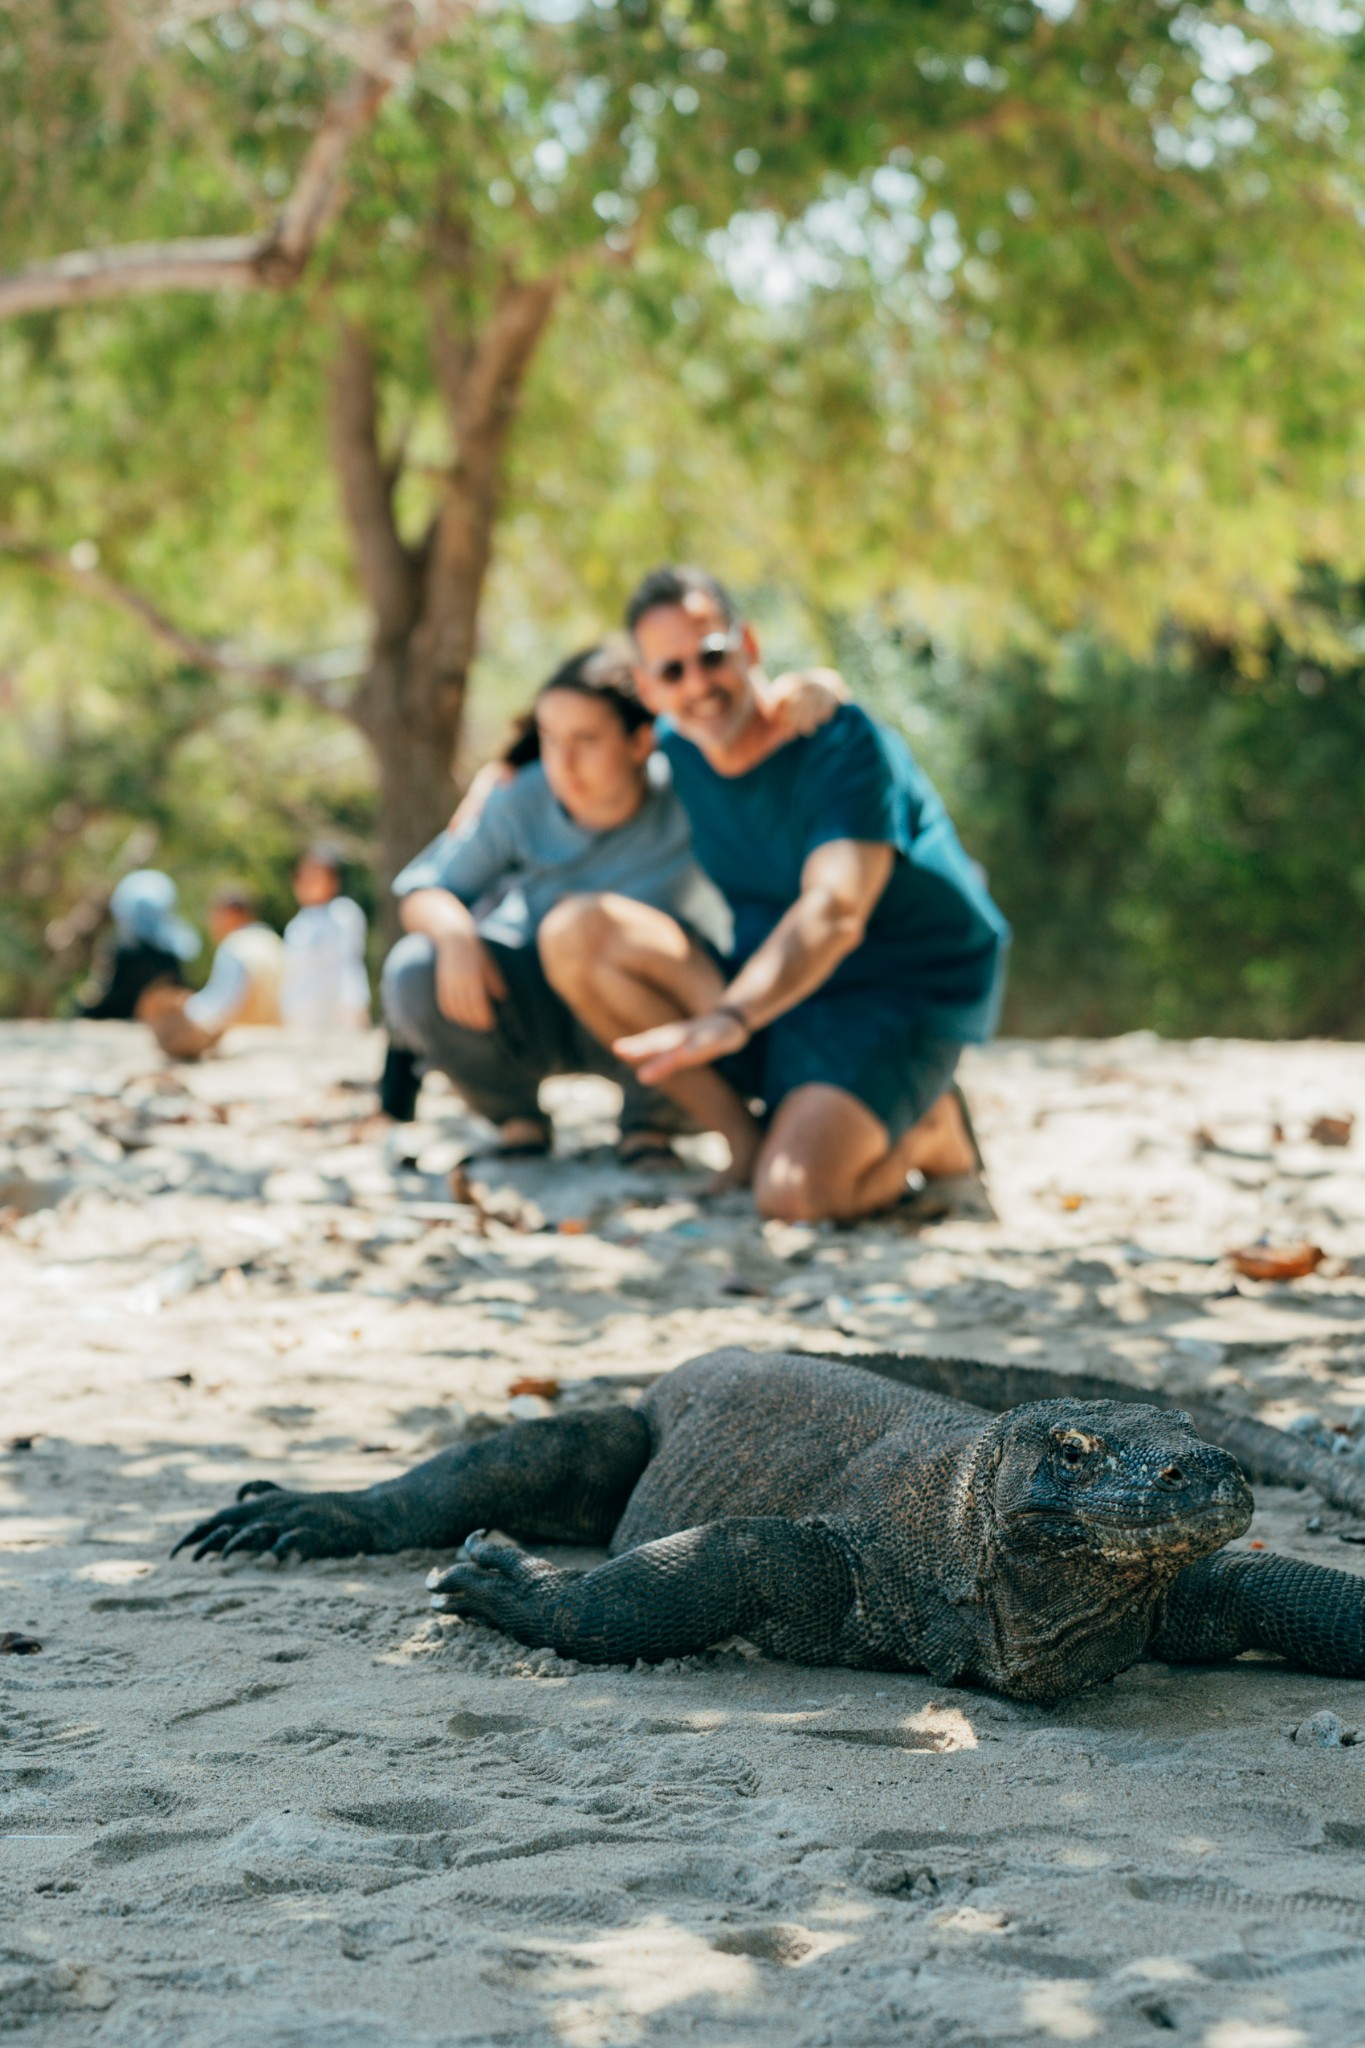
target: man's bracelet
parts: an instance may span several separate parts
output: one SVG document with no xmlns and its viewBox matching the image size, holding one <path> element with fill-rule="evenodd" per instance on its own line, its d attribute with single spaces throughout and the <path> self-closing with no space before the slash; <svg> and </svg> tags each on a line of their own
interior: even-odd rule
<svg viewBox="0 0 1365 2048">
<path fill-rule="evenodd" d="M 723 1001 L 713 1005 L 712 1014 L 727 1017 L 739 1024 L 745 1033 L 746 1040 L 754 1036 L 754 1028 L 740 1006 L 736 1003 Z"/>
</svg>

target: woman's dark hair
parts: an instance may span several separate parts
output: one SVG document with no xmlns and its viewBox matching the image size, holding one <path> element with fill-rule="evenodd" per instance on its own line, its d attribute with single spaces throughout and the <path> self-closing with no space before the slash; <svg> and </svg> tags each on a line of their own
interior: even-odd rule
<svg viewBox="0 0 1365 2048">
<path fill-rule="evenodd" d="M 534 705 L 515 721 L 510 739 L 501 756 L 506 764 L 518 769 L 540 759 L 540 743 L 534 707 L 550 691 L 568 691 L 608 704 L 628 735 L 651 723 L 652 715 L 636 695 L 629 646 L 621 639 L 612 639 L 577 653 L 560 665 L 537 691 Z"/>
</svg>

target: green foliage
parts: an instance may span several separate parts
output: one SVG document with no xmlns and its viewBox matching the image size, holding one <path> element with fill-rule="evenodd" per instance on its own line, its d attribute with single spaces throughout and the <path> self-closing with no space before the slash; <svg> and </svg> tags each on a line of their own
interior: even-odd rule
<svg viewBox="0 0 1365 2048">
<path fill-rule="evenodd" d="M 1173 633 L 1145 659 L 1081 637 L 1044 656 L 1014 651 L 977 666 L 913 640 L 844 631 L 840 653 L 884 711 L 901 723 L 942 784 L 969 849 L 984 865 L 1016 932 L 1005 1028 L 1030 1035 L 1154 1028 L 1168 1035 L 1360 1035 L 1365 1029 L 1365 816 L 1359 800 L 1358 765 L 1365 747 L 1365 647 L 1361 592 L 1318 577 L 1313 609 L 1337 654 L 1315 662 L 1277 635 L 1252 650 L 1229 650 Z"/>
<path fill-rule="evenodd" d="M 385 110 L 349 165 L 347 203 L 297 291 L 278 298 L 157 297 L 31 317 L 0 330 L 8 425 L 0 455 L 0 534 L 48 550 L 94 545 L 103 568 L 187 627 L 260 659 L 364 644 L 367 634 L 328 466 L 326 370 L 343 317 L 375 336 L 404 533 L 424 531 L 453 452 L 428 347 L 432 304 L 476 331 L 506 265 L 566 278 L 513 438 L 472 711 L 471 752 L 481 752 L 558 652 L 601 628 L 648 559 L 703 554 L 742 587 L 801 593 L 792 657 L 855 614 L 918 618 L 935 641 L 915 728 L 1019 926 L 1013 1015 L 1032 1024 L 1319 1027 L 1360 1014 L 1348 956 L 1357 854 L 1328 872 L 1329 846 L 1356 847 L 1348 805 L 1319 840 L 1303 819 L 1320 756 L 1340 786 L 1354 658 L 1338 608 L 1299 602 L 1303 561 L 1365 571 L 1358 365 L 1365 336 L 1361 16 L 1293 1 L 1025 0 L 532 0 L 469 13 Z M 0 561 L 0 670 L 9 705 L 0 737 L 0 1006 L 43 1004 L 82 965 L 41 938 L 107 884 L 142 821 L 196 900 L 216 875 L 247 872 L 278 907 L 288 852 L 329 818 L 362 833 L 367 775 L 352 738 L 308 712 L 169 669 L 127 623 L 11 561 Z M 13 0 L 0 59 L 0 236 L 11 264 L 94 244 L 249 231 L 269 220 L 383 0 L 341 0 L 325 9 L 159 7 L 131 0 Z M 1264 650 L 1246 669 L 1194 653 L 1196 644 Z M 1296 662 L 1333 678 L 1317 698 L 1298 690 Z"/>
<path fill-rule="evenodd" d="M 426 343 L 432 294 L 477 324 L 503 266 L 571 265 L 569 285 L 530 395 L 505 509 L 539 524 L 562 588 L 583 576 L 613 604 L 658 536 L 711 545 L 715 498 L 688 471 L 732 469 L 762 513 L 733 545 L 773 575 L 795 555 L 821 601 L 850 605 L 909 586 L 930 612 L 950 593 L 982 632 L 1069 630 L 1097 619 L 1137 646 L 1169 615 L 1239 639 L 1287 605 L 1304 558 L 1365 564 L 1356 373 L 1365 316 L 1360 177 L 1361 21 L 1277 1 L 1040 7 L 1003 0 L 949 10 L 924 0 L 623 0 L 473 13 L 390 102 L 351 167 L 347 209 L 302 288 L 282 302 L 147 301 L 24 321 L 4 346 L 26 430 L 0 470 L 0 524 L 61 546 L 84 536 L 205 631 L 247 608 L 260 640 L 316 636 L 346 603 L 348 573 L 327 472 L 322 371 L 340 315 L 361 319 L 380 341 L 391 425 L 413 457 L 401 500 L 410 531 L 425 524 L 449 450 Z M 353 48 L 383 14 L 378 0 L 358 0 L 300 20 L 258 7 L 152 14 L 90 0 L 19 0 L 0 82 L 0 231 L 12 261 L 84 243 L 230 231 L 268 219 Z M 699 441 L 695 462 L 634 496 L 636 545 L 609 580 L 598 565 L 618 550 L 621 412 L 641 443 Z"/>
<path fill-rule="evenodd" d="M 214 890 L 232 881 L 249 887 L 266 918 L 278 927 L 293 913 L 290 872 L 303 846 L 326 838 L 348 857 L 347 887 L 369 908 L 368 845 L 374 807 L 367 764 L 357 737 L 326 716 L 255 690 L 225 695 L 220 683 L 183 668 L 149 661 L 144 640 L 129 626 L 115 649 L 102 645 L 98 684 L 80 679 L 78 658 L 82 607 L 73 604 L 68 661 L 21 693 L 0 685 L 0 1015 L 37 1015 L 67 1006 L 94 958 L 109 890 L 120 874 L 137 865 L 161 865 L 177 879 L 184 909 L 200 929 Z M 207 946 L 190 976 L 208 968 Z"/>
</svg>

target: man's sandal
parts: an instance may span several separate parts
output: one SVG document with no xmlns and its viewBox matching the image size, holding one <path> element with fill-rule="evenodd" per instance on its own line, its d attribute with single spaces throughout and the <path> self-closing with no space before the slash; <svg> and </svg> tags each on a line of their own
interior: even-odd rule
<svg viewBox="0 0 1365 2048">
<path fill-rule="evenodd" d="M 948 1091 L 956 1103 L 968 1141 L 971 1146 L 974 1158 L 973 1172 L 979 1176 L 985 1176 L 985 1163 L 964 1092 L 958 1082 L 952 1081 Z"/>
<path fill-rule="evenodd" d="M 964 1174 L 921 1179 L 920 1185 L 907 1185 L 888 1212 L 903 1222 L 921 1223 L 943 1220 L 953 1217 L 983 1221 L 995 1220 L 996 1214 L 985 1183 L 985 1162 L 961 1085 L 954 1081 L 948 1091 L 956 1103 L 973 1156 L 973 1167 Z"/>
</svg>

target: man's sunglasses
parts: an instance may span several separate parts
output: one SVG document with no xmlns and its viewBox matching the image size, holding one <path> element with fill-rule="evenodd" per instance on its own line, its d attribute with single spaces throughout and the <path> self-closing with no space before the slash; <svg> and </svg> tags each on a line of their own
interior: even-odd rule
<svg viewBox="0 0 1365 2048">
<path fill-rule="evenodd" d="M 704 637 L 693 656 L 672 659 L 651 666 L 650 673 L 654 679 L 668 686 L 675 686 L 682 682 L 692 661 L 703 671 L 715 671 L 726 665 L 739 643 L 739 635 L 735 629 L 723 632 L 715 632 Z"/>
</svg>

